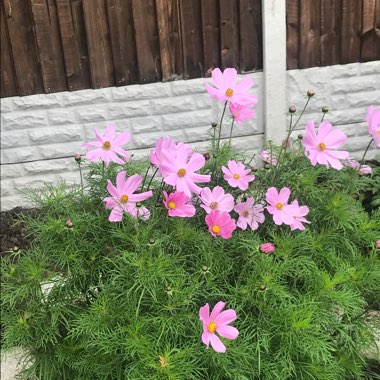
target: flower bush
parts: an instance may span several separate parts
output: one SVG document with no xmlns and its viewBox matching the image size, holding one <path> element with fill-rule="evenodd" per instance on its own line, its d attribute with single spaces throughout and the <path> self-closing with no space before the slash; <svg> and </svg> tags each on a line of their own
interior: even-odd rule
<svg viewBox="0 0 380 380">
<path fill-rule="evenodd" d="M 114 126 L 108 125 L 104 135 L 95 130 L 97 140 L 84 145 L 90 169 L 85 187 L 82 181 L 80 188 L 50 187 L 28 194 L 40 210 L 38 218 L 25 218 L 26 227 L 35 240 L 27 253 L 17 252 L 2 261 L 2 318 L 4 325 L 4 347 L 22 346 L 26 352 L 24 378 L 55 379 L 213 379 L 321 379 L 325 380 L 371 378 L 366 361 L 367 351 L 376 350 L 375 335 L 376 321 L 368 311 L 380 307 L 380 265 L 379 261 L 380 211 L 376 209 L 379 166 L 372 168 L 363 160 L 352 166 L 348 152 L 338 150 L 347 138 L 323 118 L 316 133 L 312 120 L 307 123 L 305 136 L 290 144 L 290 136 L 301 119 L 294 108 L 289 110 L 291 121 L 285 143 L 278 147 L 270 143 L 253 157 L 246 157 L 232 146 L 233 125 L 253 116 L 257 97 L 249 92 L 253 83 L 248 76 L 239 83 L 235 69 L 213 70 L 212 83 L 205 86 L 211 98 L 225 103 L 221 121 L 212 125 L 210 150 L 202 155 L 187 144 L 163 136 L 150 151 L 149 162 L 133 161 L 123 147 L 130 138 L 128 131 L 116 136 Z M 376 144 L 379 126 L 378 110 L 370 106 L 367 116 L 370 137 Z M 229 143 L 221 144 L 221 130 L 228 127 L 224 119 L 227 108 L 231 115 Z M 74 156 L 82 177 L 82 158 Z M 307 95 L 307 104 L 315 93 L 310 91 Z"/>
</svg>

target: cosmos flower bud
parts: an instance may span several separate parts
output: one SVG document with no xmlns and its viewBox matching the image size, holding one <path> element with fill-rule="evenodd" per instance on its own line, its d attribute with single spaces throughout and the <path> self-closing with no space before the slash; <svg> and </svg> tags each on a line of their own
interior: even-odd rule
<svg viewBox="0 0 380 380">
<path fill-rule="evenodd" d="M 300 140 L 302 140 L 304 136 L 301 134 L 300 134 L 296 137 Z"/>
<path fill-rule="evenodd" d="M 217 123 L 215 122 L 214 122 L 211 124 L 212 128 L 216 128 L 217 127 Z"/>
<path fill-rule="evenodd" d="M 202 266 L 202 272 L 207 272 L 209 268 L 206 266 Z"/>
<path fill-rule="evenodd" d="M 267 254 L 272 253 L 275 251 L 275 247 L 273 243 L 265 243 L 260 245 L 260 251 Z"/>
<path fill-rule="evenodd" d="M 12 250 L 14 251 L 12 252 L 16 252 L 15 253 L 19 251 L 21 249 L 16 245 L 15 245 Z"/>
<path fill-rule="evenodd" d="M 149 244 L 152 245 L 156 242 L 155 241 L 154 239 L 149 239 Z"/>
<path fill-rule="evenodd" d="M 81 162 L 81 155 L 79 154 L 75 154 L 74 158 L 76 162 L 79 162 L 77 163 Z"/>
<path fill-rule="evenodd" d="M 263 285 L 260 285 L 260 290 L 264 291 L 265 289 L 266 291 L 267 287 L 265 284 L 261 284 Z"/>
<path fill-rule="evenodd" d="M 203 155 L 203 156 L 207 162 L 210 158 L 210 153 L 209 152 L 205 152 Z"/>
<path fill-rule="evenodd" d="M 292 104 L 289 108 L 289 113 L 295 113 L 296 111 L 296 107 L 293 105 Z"/>
<path fill-rule="evenodd" d="M 321 110 L 322 110 L 323 113 L 325 113 L 329 112 L 329 108 L 327 106 L 323 106 Z"/>
<path fill-rule="evenodd" d="M 74 225 L 71 219 L 68 219 L 65 224 L 67 228 L 72 228 Z"/>
<path fill-rule="evenodd" d="M 313 90 L 308 90 L 307 92 L 307 96 L 310 98 L 314 96 L 315 95 L 315 91 Z"/>
</svg>

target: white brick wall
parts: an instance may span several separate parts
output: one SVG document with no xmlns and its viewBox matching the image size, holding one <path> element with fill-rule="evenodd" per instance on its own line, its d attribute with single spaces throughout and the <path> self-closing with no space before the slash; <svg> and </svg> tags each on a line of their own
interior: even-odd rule
<svg viewBox="0 0 380 380">
<path fill-rule="evenodd" d="M 125 148 L 134 154 L 134 159 L 144 156 L 159 136 L 170 136 L 177 140 L 193 143 L 198 149 L 206 149 L 210 123 L 219 120 L 222 105 L 210 100 L 204 88 L 205 79 L 192 80 L 80 91 L 7 98 L 1 100 L 1 183 L 2 211 L 18 206 L 28 206 L 17 190 L 27 187 L 39 187 L 45 182 L 56 182 L 63 179 L 70 183 L 79 183 L 79 174 L 72 156 L 78 152 L 83 152 L 80 148 L 83 143 L 94 138 L 93 127 L 103 129 L 108 121 L 114 123 L 118 131 L 129 130 L 133 138 Z M 370 103 L 380 108 L 380 62 L 375 62 L 288 71 L 287 79 L 288 104 L 295 104 L 301 109 L 307 89 L 314 89 L 317 94 L 306 115 L 317 121 L 321 118 L 320 108 L 327 104 L 331 111 L 328 115 L 332 122 L 344 128 L 350 137 L 347 148 L 357 157 L 369 141 L 364 121 L 367 107 Z M 263 73 L 253 73 L 256 85 L 254 91 L 259 96 L 259 103 L 256 107 L 257 117 L 243 126 L 235 126 L 234 145 L 244 150 L 257 151 L 263 147 Z M 303 128 L 305 123 L 301 121 L 299 128 Z M 374 156 L 373 148 L 368 156 Z M 226 127 L 224 138 L 229 133 Z"/>
</svg>

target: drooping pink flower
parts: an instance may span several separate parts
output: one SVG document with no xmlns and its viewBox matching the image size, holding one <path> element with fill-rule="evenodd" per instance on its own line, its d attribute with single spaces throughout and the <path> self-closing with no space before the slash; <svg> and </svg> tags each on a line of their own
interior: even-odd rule
<svg viewBox="0 0 380 380">
<path fill-rule="evenodd" d="M 219 68 L 215 68 L 212 72 L 212 77 L 215 87 L 206 83 L 206 88 L 210 97 L 224 102 L 225 101 L 232 103 L 241 105 L 256 104 L 258 100 L 256 96 L 247 92 L 253 87 L 253 81 L 251 77 L 247 76 L 245 77 L 237 84 L 237 71 L 233 68 L 226 68 L 222 73 Z"/>
<path fill-rule="evenodd" d="M 319 127 L 318 133 L 316 134 L 313 121 L 308 121 L 306 128 L 306 133 L 302 140 L 302 144 L 304 145 L 306 155 L 309 159 L 312 165 L 314 166 L 318 163 L 328 167 L 330 166 L 338 170 L 342 169 L 342 164 L 340 160 L 347 160 L 350 154 L 346 151 L 339 151 L 335 150 L 345 143 L 347 139 L 347 137 L 343 131 L 337 129 L 333 129 L 331 124 L 326 121 L 322 122 Z"/>
<path fill-rule="evenodd" d="M 277 164 L 277 159 L 273 153 L 271 155 L 270 151 L 266 150 L 265 150 L 260 153 L 260 156 L 263 162 L 268 164 L 272 166 L 276 166 Z"/>
<path fill-rule="evenodd" d="M 247 228 L 248 224 L 252 230 L 256 230 L 259 226 L 259 224 L 263 223 L 265 219 L 263 212 L 264 212 L 264 207 L 260 204 L 254 205 L 254 197 L 250 197 L 244 202 L 237 203 L 234 209 L 239 215 L 239 218 L 237 222 L 237 226 L 244 230 Z"/>
<path fill-rule="evenodd" d="M 87 152 L 86 157 L 91 161 L 95 162 L 100 160 L 105 162 L 107 167 L 111 161 L 123 165 L 128 159 L 128 153 L 120 147 L 127 143 L 130 139 L 130 135 L 127 131 L 122 133 L 117 137 L 115 137 L 115 129 L 112 124 L 108 124 L 105 132 L 105 136 L 102 136 L 98 130 L 94 129 L 97 140 L 89 142 L 81 146 L 84 149 L 89 149 L 96 148 Z M 124 160 L 119 157 L 120 155 Z"/>
<path fill-rule="evenodd" d="M 214 307 L 210 315 L 210 308 L 208 303 L 207 303 L 199 309 L 199 317 L 202 322 L 203 326 L 202 340 L 208 349 L 210 342 L 212 347 L 217 352 L 222 353 L 226 352 L 226 348 L 216 333 L 226 339 L 233 340 L 237 338 L 240 332 L 235 327 L 228 325 L 237 319 L 236 311 L 233 309 L 222 311 L 225 306 L 225 302 L 219 301 Z"/>
<path fill-rule="evenodd" d="M 372 168 L 368 165 L 362 165 L 357 161 L 352 159 L 348 159 L 350 160 L 343 161 L 343 165 L 349 167 L 354 168 L 352 169 L 358 170 L 359 168 L 359 175 L 363 176 L 367 174 L 371 174 L 372 172 Z"/>
<path fill-rule="evenodd" d="M 374 140 L 376 145 L 380 148 L 380 109 L 376 109 L 372 106 L 368 106 L 368 111 L 366 116 L 366 120 L 368 124 L 368 130 Z"/>
<path fill-rule="evenodd" d="M 248 120 L 253 118 L 255 115 L 255 111 L 249 107 L 251 106 L 238 104 L 230 103 L 229 108 L 231 114 L 235 123 L 241 125 L 244 123 L 244 120 Z"/>
<path fill-rule="evenodd" d="M 230 194 L 225 194 L 224 190 L 221 186 L 217 186 L 212 190 L 206 187 L 202 189 L 199 196 L 202 201 L 201 207 L 209 214 L 213 210 L 218 210 L 224 212 L 230 212 L 234 207 L 234 197 Z"/>
<path fill-rule="evenodd" d="M 133 217 L 137 219 L 148 220 L 150 217 L 150 211 L 139 202 L 135 203 L 130 203 L 130 205 L 126 207 L 127 212 Z"/>
<path fill-rule="evenodd" d="M 215 237 L 221 236 L 223 239 L 227 239 L 231 237 L 233 232 L 236 228 L 236 224 L 234 219 L 232 219 L 228 212 L 221 212 L 217 210 L 211 210 L 210 214 L 207 215 L 205 219 L 207 225 L 208 225 L 210 233 Z"/>
<path fill-rule="evenodd" d="M 149 198 L 153 195 L 152 191 L 142 192 L 144 193 L 135 194 L 142 181 L 142 176 L 135 174 L 126 179 L 126 171 L 120 171 L 116 178 L 116 188 L 109 179 L 108 181 L 107 190 L 111 196 L 103 199 L 107 209 L 112 209 L 109 218 L 109 222 L 117 222 L 122 220 L 124 211 L 135 217 L 139 216 L 143 219 L 149 218 L 146 212 L 147 209 L 144 208 L 145 213 L 138 214 L 137 210 L 136 203 L 141 202 Z"/>
<path fill-rule="evenodd" d="M 264 243 L 259 246 L 260 251 L 267 254 L 272 253 L 275 251 L 275 245 L 272 243 Z"/>
<path fill-rule="evenodd" d="M 222 170 L 224 174 L 224 178 L 229 184 L 233 188 L 237 187 L 244 191 L 248 189 L 249 183 L 255 179 L 255 175 L 250 175 L 251 170 L 245 168 L 244 164 L 240 162 L 236 162 L 232 160 L 229 160 L 227 166 L 229 167 L 222 166 Z"/>
<path fill-rule="evenodd" d="M 188 151 L 187 155 L 191 155 L 192 151 L 190 145 L 182 143 L 176 143 L 173 139 L 166 137 L 162 137 L 157 140 L 155 148 L 150 150 L 150 162 L 155 165 L 160 169 L 161 163 L 164 158 L 162 152 L 165 149 L 169 155 L 176 155 L 176 150 L 177 152 L 178 147 L 186 147 Z"/>
<path fill-rule="evenodd" d="M 269 205 L 265 207 L 269 213 L 273 215 L 273 219 L 275 224 L 279 225 L 283 224 L 292 225 L 295 221 L 295 217 L 299 216 L 299 208 L 292 205 L 287 204 L 291 193 L 289 188 L 285 187 L 281 189 L 279 193 L 275 187 L 272 187 L 267 190 L 266 195 L 266 201 Z"/>
<path fill-rule="evenodd" d="M 299 206 L 298 201 L 299 200 L 295 200 L 290 204 L 293 206 L 297 208 L 298 208 L 298 212 L 296 216 L 294 216 L 294 221 L 290 226 L 292 231 L 297 230 L 295 229 L 303 230 L 305 229 L 304 225 L 301 223 L 305 223 L 310 224 L 310 221 L 303 217 L 308 214 L 309 210 L 310 209 L 306 206 Z"/>
<path fill-rule="evenodd" d="M 191 217 L 195 215 L 196 210 L 194 206 L 187 202 L 191 199 L 183 192 L 177 192 L 168 194 L 164 191 L 163 193 L 165 198 L 164 203 L 165 206 L 168 210 L 168 215 L 172 217 Z"/>
<path fill-rule="evenodd" d="M 188 154 L 188 149 L 185 145 L 177 146 L 176 154 L 170 156 L 169 150 L 162 150 L 162 158 L 160 169 L 164 178 L 164 182 L 175 187 L 177 191 L 182 191 L 189 197 L 191 197 L 191 193 L 199 194 L 202 189 L 195 183 L 204 183 L 209 182 L 211 178 L 210 175 L 197 174 L 196 171 L 202 168 L 205 163 L 205 159 L 202 154 L 196 153 Z"/>
</svg>

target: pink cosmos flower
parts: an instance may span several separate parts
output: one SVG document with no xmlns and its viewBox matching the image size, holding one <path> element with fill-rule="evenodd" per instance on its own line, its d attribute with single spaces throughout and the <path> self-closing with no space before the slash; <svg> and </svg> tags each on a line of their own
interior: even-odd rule
<svg viewBox="0 0 380 380">
<path fill-rule="evenodd" d="M 277 164 L 277 159 L 272 152 L 272 154 L 269 152 L 271 151 L 265 150 L 260 153 L 260 156 L 263 162 L 268 164 L 272 166 L 276 166 Z"/>
<path fill-rule="evenodd" d="M 247 92 L 253 87 L 253 81 L 251 77 L 247 76 L 242 79 L 238 85 L 237 80 L 237 71 L 233 68 L 226 68 L 222 73 L 219 68 L 215 68 L 212 72 L 212 77 L 215 87 L 211 86 L 206 83 L 206 88 L 210 97 L 221 101 L 227 101 L 231 103 L 242 105 L 255 104 L 259 101 L 256 96 Z"/>
<path fill-rule="evenodd" d="M 217 352 L 222 353 L 226 352 L 226 348 L 220 339 L 216 334 L 217 333 L 224 338 L 232 340 L 236 339 L 240 332 L 234 327 L 228 325 L 237 319 L 236 311 L 232 309 L 221 311 L 225 306 L 225 302 L 219 301 L 214 307 L 210 315 L 210 305 L 207 303 L 199 309 L 199 317 L 202 322 L 203 326 L 202 340 L 208 349 L 210 342 L 212 347 Z"/>
<path fill-rule="evenodd" d="M 142 206 L 136 206 L 137 203 L 149 198 L 153 195 L 152 191 L 142 192 L 144 193 L 134 194 L 142 182 L 142 176 L 135 174 L 126 179 L 126 171 L 120 171 L 116 178 L 116 188 L 109 179 L 108 181 L 107 190 L 111 196 L 103 199 L 106 204 L 106 208 L 112 210 L 109 216 L 109 222 L 118 222 L 122 220 L 124 211 L 135 217 L 140 217 L 143 219 L 149 218 L 149 213 L 147 214 L 148 209 L 143 208 L 140 213 L 137 209 Z"/>
<path fill-rule="evenodd" d="M 201 206 L 208 214 L 213 210 L 218 210 L 224 212 L 230 212 L 234 207 L 234 197 L 230 194 L 225 194 L 224 190 L 221 186 L 217 186 L 212 190 L 206 187 L 202 189 L 199 196 L 203 203 Z"/>
<path fill-rule="evenodd" d="M 168 210 L 168 215 L 172 217 L 191 217 L 195 215 L 196 210 L 193 205 L 187 203 L 190 198 L 183 192 L 177 192 L 168 194 L 164 191 L 163 193 L 165 198 L 164 203 L 165 206 Z"/>
<path fill-rule="evenodd" d="M 308 121 L 306 128 L 306 132 L 302 142 L 305 148 L 305 153 L 314 167 L 318 163 L 328 167 L 330 166 L 338 170 L 342 169 L 342 164 L 340 160 L 345 160 L 349 158 L 349 153 L 346 151 L 339 151 L 333 150 L 346 143 L 347 137 L 343 131 L 337 129 L 333 129 L 331 124 L 326 121 L 321 122 L 317 135 L 315 131 L 313 121 Z"/>
<path fill-rule="evenodd" d="M 224 179 L 228 182 L 231 187 L 237 187 L 244 191 L 248 189 L 249 183 L 255 179 L 255 175 L 248 175 L 251 171 L 250 169 L 246 169 L 243 163 L 230 160 L 228 163 L 228 168 L 222 166 L 222 170 L 224 174 Z"/>
<path fill-rule="evenodd" d="M 210 214 L 207 215 L 205 219 L 207 225 L 208 225 L 210 233 L 215 237 L 220 236 L 224 239 L 228 239 L 232 236 L 232 232 L 236 229 L 236 225 L 235 220 L 231 218 L 227 212 L 221 212 L 217 210 L 211 210 Z"/>
<path fill-rule="evenodd" d="M 259 226 L 259 224 L 263 223 L 265 219 L 263 212 L 265 208 L 260 204 L 254 205 L 254 197 L 250 197 L 244 202 L 237 203 L 234 209 L 239 215 L 239 218 L 237 222 L 237 226 L 244 230 L 247 228 L 248 224 L 252 230 L 256 230 Z"/>
<path fill-rule="evenodd" d="M 368 165 L 362 165 L 357 161 L 352 159 L 348 159 L 350 160 L 343 161 L 343 165 L 346 166 L 350 167 L 356 170 L 360 169 L 359 170 L 359 175 L 363 176 L 367 174 L 371 174 L 372 172 L 372 168 Z"/>
<path fill-rule="evenodd" d="M 259 248 L 261 252 L 266 253 L 266 254 L 273 253 L 275 250 L 275 245 L 272 243 L 263 243 L 265 244 L 261 244 Z"/>
<path fill-rule="evenodd" d="M 255 115 L 255 111 L 250 108 L 249 107 L 249 106 L 231 103 L 230 103 L 229 107 L 231 115 L 233 116 L 233 119 L 236 124 L 242 125 L 244 122 L 244 120 L 252 119 Z"/>
<path fill-rule="evenodd" d="M 366 118 L 366 120 L 368 124 L 368 130 L 374 140 L 376 145 L 380 148 L 380 109 L 376 109 L 372 106 L 369 106 Z"/>
<path fill-rule="evenodd" d="M 299 201 L 295 200 L 290 204 L 293 206 L 297 208 L 298 208 L 298 214 L 294 217 L 294 221 L 290 226 L 292 231 L 297 230 L 295 229 L 303 230 L 305 229 L 304 225 L 301 223 L 305 223 L 310 224 L 310 221 L 307 220 L 303 217 L 308 214 L 309 210 L 310 209 L 306 206 L 299 206 L 298 202 Z"/>
<path fill-rule="evenodd" d="M 162 137 L 157 140 L 155 149 L 152 148 L 150 151 L 150 162 L 155 165 L 160 169 L 161 163 L 164 158 L 162 152 L 164 150 L 168 151 L 168 154 L 172 155 L 176 155 L 176 152 L 179 146 L 180 147 L 184 146 L 186 147 L 188 151 L 188 155 L 189 155 L 193 152 L 192 151 L 191 147 L 187 144 L 181 143 L 176 144 L 174 140 L 170 138 L 166 137 Z"/>
<path fill-rule="evenodd" d="M 117 137 L 115 137 L 115 129 L 112 124 L 108 124 L 105 133 L 104 138 L 97 129 L 93 129 L 98 140 L 92 141 L 87 143 L 82 146 L 83 149 L 97 148 L 87 152 L 86 156 L 89 160 L 95 162 L 100 160 L 105 162 L 107 167 L 111 161 L 123 165 L 128 159 L 128 153 L 120 146 L 127 143 L 130 139 L 130 135 L 127 131 L 122 133 Z M 120 155 L 124 160 L 119 157 Z"/>
<path fill-rule="evenodd" d="M 139 202 L 135 203 L 130 203 L 130 205 L 126 207 L 127 212 L 133 217 L 137 219 L 148 220 L 150 217 L 150 211 Z"/>
<path fill-rule="evenodd" d="M 275 187 L 272 187 L 267 190 L 266 195 L 266 200 L 269 205 L 265 207 L 271 215 L 272 213 L 275 224 L 279 225 L 283 224 L 292 225 L 295 221 L 295 216 L 301 216 L 300 213 L 299 208 L 294 205 L 288 205 L 287 203 L 289 199 L 291 193 L 289 188 L 285 187 L 281 189 L 279 193 Z"/>
<path fill-rule="evenodd" d="M 188 148 L 183 143 L 182 145 L 178 145 L 176 154 L 172 154 L 167 150 L 162 150 L 162 158 L 160 169 L 164 178 L 164 182 L 175 187 L 177 191 L 184 192 L 189 197 L 191 197 L 191 193 L 199 194 L 202 188 L 195 184 L 209 182 L 211 178 L 210 175 L 204 175 L 196 173 L 195 172 L 203 167 L 205 163 L 205 159 L 203 155 L 199 153 L 188 154 Z"/>
</svg>

